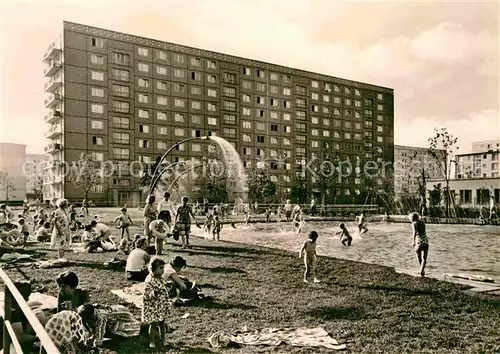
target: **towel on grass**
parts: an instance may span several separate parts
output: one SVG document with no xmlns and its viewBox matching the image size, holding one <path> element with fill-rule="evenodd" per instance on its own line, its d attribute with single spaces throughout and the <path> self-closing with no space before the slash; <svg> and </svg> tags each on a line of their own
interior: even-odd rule
<svg viewBox="0 0 500 354">
<path fill-rule="evenodd" d="M 299 328 L 295 329 L 287 328 L 267 328 L 251 331 L 245 328 L 232 334 L 221 332 L 214 333 L 208 340 L 212 347 L 217 348 L 225 347 L 233 343 L 245 345 L 258 345 L 277 346 L 284 343 L 292 346 L 301 347 L 322 347 L 330 349 L 339 350 L 347 349 L 344 344 L 340 344 L 334 339 L 330 337 L 328 333 L 322 328 L 318 327 L 316 328 Z"/>
<path fill-rule="evenodd" d="M 28 304 L 32 310 L 50 310 L 57 309 L 57 298 L 53 296 L 48 295 L 36 292 L 31 294 L 28 300 Z M 0 292 L 0 316 L 3 317 L 4 311 L 4 296 L 5 296 L 4 292 Z"/>
</svg>

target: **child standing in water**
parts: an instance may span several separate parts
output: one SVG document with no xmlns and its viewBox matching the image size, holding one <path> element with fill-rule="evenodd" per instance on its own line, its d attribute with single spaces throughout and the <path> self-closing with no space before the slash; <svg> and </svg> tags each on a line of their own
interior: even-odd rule
<svg viewBox="0 0 500 354">
<path fill-rule="evenodd" d="M 299 253 L 299 258 L 304 257 L 304 261 L 305 267 L 304 277 L 303 282 L 308 283 L 307 277 L 310 272 L 312 272 L 314 279 L 314 283 L 318 283 L 321 281 L 317 279 L 316 274 L 317 257 L 316 252 L 316 241 L 318 237 L 318 233 L 315 231 L 311 231 L 309 234 L 309 240 L 305 241 Z"/>
<path fill-rule="evenodd" d="M 213 231 L 212 229 L 213 235 L 213 240 L 219 241 L 220 239 L 220 232 L 223 226 L 223 225 L 219 219 L 218 215 L 217 217 L 216 215 L 213 224 Z"/>
<path fill-rule="evenodd" d="M 341 231 L 335 233 L 335 235 L 338 235 L 339 233 L 340 237 L 339 238 L 341 243 L 345 246 L 350 246 L 352 242 L 352 238 L 344 223 L 340 223 L 339 226 L 341 230 Z"/>
<path fill-rule="evenodd" d="M 420 273 L 422 277 L 425 276 L 425 269 L 429 247 L 428 240 L 426 233 L 426 227 L 424 222 L 419 219 L 419 215 L 415 212 L 412 216 L 412 225 L 413 233 L 412 237 L 413 241 L 413 246 L 417 254 L 418 260 L 421 267 Z"/>
<path fill-rule="evenodd" d="M 150 273 L 145 281 L 145 286 L 143 298 L 142 323 L 149 323 L 149 332 L 150 348 L 155 348 L 156 346 L 155 342 L 157 338 L 159 329 L 160 338 L 165 346 L 166 344 L 166 322 L 168 317 L 169 309 L 168 289 L 166 282 L 162 276 L 164 272 L 165 265 L 165 261 L 159 258 L 153 258 L 150 263 Z"/>
<path fill-rule="evenodd" d="M 358 217 L 357 215 L 359 234 L 360 236 L 368 231 L 368 230 L 365 224 L 365 213 L 363 210 Z"/>
</svg>

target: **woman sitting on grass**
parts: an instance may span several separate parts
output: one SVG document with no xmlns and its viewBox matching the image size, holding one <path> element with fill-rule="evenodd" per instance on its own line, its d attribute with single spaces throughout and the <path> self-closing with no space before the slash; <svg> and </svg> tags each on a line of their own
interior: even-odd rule
<svg viewBox="0 0 500 354">
<path fill-rule="evenodd" d="M 59 287 L 58 302 L 58 306 L 57 311 L 59 312 L 65 310 L 73 310 L 79 307 L 79 306 L 90 302 L 90 299 L 88 291 L 77 288 L 79 281 L 78 277 L 75 272 L 67 271 L 66 272 L 59 274 L 56 280 Z"/>
<path fill-rule="evenodd" d="M 181 270 L 187 266 L 186 260 L 178 255 L 169 263 L 165 265 L 163 275 L 163 279 L 168 282 L 171 282 L 175 290 L 179 289 L 180 293 L 188 290 L 188 288 L 184 281 L 178 274 Z"/>
<path fill-rule="evenodd" d="M 87 307 L 81 307 L 78 312 L 74 311 L 64 310 L 52 316 L 45 326 L 45 330 L 61 354 L 84 354 L 96 352 L 89 328 L 94 327 L 96 322 L 95 312 Z"/>
<path fill-rule="evenodd" d="M 150 260 L 150 256 L 145 250 L 147 246 L 147 240 L 144 238 L 139 238 L 135 243 L 135 249 L 131 251 L 127 258 L 126 269 L 126 276 L 127 280 L 138 281 L 144 281 L 149 273 L 147 267 Z"/>
</svg>

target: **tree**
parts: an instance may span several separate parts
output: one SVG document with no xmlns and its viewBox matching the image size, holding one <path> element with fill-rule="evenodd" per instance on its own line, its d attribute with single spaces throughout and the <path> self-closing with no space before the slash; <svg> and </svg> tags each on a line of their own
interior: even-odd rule
<svg viewBox="0 0 500 354">
<path fill-rule="evenodd" d="M 336 195 L 336 180 L 337 182 L 339 163 L 338 158 L 338 154 L 331 148 L 329 143 L 323 142 L 321 149 L 318 153 L 314 155 L 311 161 L 308 165 L 308 172 L 314 177 L 315 181 L 314 185 L 319 188 L 321 204 L 326 204 L 326 203 L 334 200 Z"/>
<path fill-rule="evenodd" d="M 261 200 L 262 198 L 266 199 L 272 197 L 276 194 L 277 188 L 276 183 L 270 180 L 269 176 L 263 172 L 259 172 L 255 170 L 247 170 L 247 181 L 249 188 L 248 192 L 248 196 L 249 200 L 253 202 Z"/>
<path fill-rule="evenodd" d="M 7 172 L 1 171 L 0 172 L 0 189 L 4 191 L 6 197 L 4 198 L 8 201 L 9 201 L 10 195 L 10 193 L 14 192 L 16 189 Z"/>
<path fill-rule="evenodd" d="M 428 139 L 429 143 L 429 151 L 431 155 L 435 160 L 440 169 L 443 173 L 445 180 L 445 186 L 444 190 L 445 196 L 445 211 L 446 217 L 449 217 L 449 209 L 451 198 L 449 184 L 451 177 L 451 165 L 454 161 L 453 158 L 455 153 L 459 148 L 458 143 L 458 139 L 448 132 L 446 127 L 440 129 L 434 128 L 435 135 Z"/>
<path fill-rule="evenodd" d="M 295 179 L 294 183 L 291 188 L 290 193 L 290 198 L 292 203 L 303 204 L 307 203 L 308 195 L 308 190 L 306 180 L 302 178 L 297 178 L 299 179 Z"/>
<path fill-rule="evenodd" d="M 67 179 L 70 182 L 77 188 L 83 189 L 84 193 L 84 198 L 88 200 L 88 194 L 91 188 L 101 184 L 103 180 L 103 166 L 102 162 L 94 160 L 92 156 L 88 154 L 82 153 L 78 161 L 72 163 L 72 164 L 69 168 Z"/>
<path fill-rule="evenodd" d="M 443 192 L 442 185 L 443 184 L 439 183 L 438 184 L 433 186 L 433 190 L 429 191 L 429 197 L 430 205 L 433 206 L 440 206 L 441 203 L 443 198 Z"/>
</svg>

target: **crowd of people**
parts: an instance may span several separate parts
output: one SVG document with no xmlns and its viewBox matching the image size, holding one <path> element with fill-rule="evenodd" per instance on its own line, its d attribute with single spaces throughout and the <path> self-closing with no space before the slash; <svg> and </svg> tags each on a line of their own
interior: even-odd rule
<svg viewBox="0 0 500 354">
<path fill-rule="evenodd" d="M 120 231 L 119 242 L 111 237 L 111 228 L 95 219 L 83 226 L 84 230 L 81 239 L 87 252 L 96 252 L 116 249 L 119 254 L 127 255 L 125 270 L 126 279 L 133 282 L 145 282 L 141 322 L 149 324 L 149 346 L 154 349 L 158 343 L 166 344 L 170 306 L 169 298 L 173 295 L 189 292 L 194 285 L 178 274 L 187 266 L 186 260 L 178 256 L 167 262 L 161 257 L 165 240 L 171 237 L 176 240 L 181 240 L 182 248 L 190 247 L 189 237 L 192 223 L 201 228 L 195 216 L 200 205 L 191 206 L 187 197 L 182 197 L 181 204 L 177 206 L 170 199 L 168 191 L 157 204 L 155 196 L 150 196 L 143 210 L 143 234 L 136 234 L 132 239 L 130 231 L 133 221 L 124 206 L 115 220 L 115 225 Z M 65 272 L 56 279 L 59 289 L 57 313 L 49 317 L 42 311 L 36 312 L 37 317 L 62 353 L 83 353 L 101 345 L 105 334 L 111 332 L 125 337 L 139 335 L 140 321 L 135 320 L 132 315 L 122 315 L 127 309 L 90 303 L 90 297 L 87 291 L 78 288 L 79 278 L 74 272 Z M 51 247 L 57 250 L 59 259 L 63 259 L 72 242 L 71 226 L 76 224 L 75 210 L 64 198 L 56 201 L 56 209 L 48 215 L 41 207 L 33 218 L 35 223 L 33 233 L 39 241 L 50 241 Z M 412 229 L 412 242 L 420 267 L 420 276 L 425 276 L 429 243 L 424 222 L 416 212 L 411 215 Z M 318 283 L 316 245 L 320 236 L 317 231 L 312 230 L 300 249 L 298 258 L 303 259 L 305 267 L 303 282 L 308 283 L 311 274 L 314 283 Z M 279 222 L 283 216 L 299 234 L 305 229 L 304 210 L 287 200 L 283 207 L 265 209 L 266 222 L 270 222 L 270 217 L 274 212 Z M 203 227 L 208 237 L 218 242 L 228 208 L 222 204 L 208 209 L 204 203 L 202 207 L 206 216 Z M 27 246 L 26 240 L 30 233 L 26 225 L 26 209 L 17 221 L 16 233 L 2 232 L 0 239 L 0 249 L 6 249 Z M 23 346 L 31 346 L 36 341 L 36 337 L 23 315 L 14 307 L 12 311 L 17 335 Z M 352 245 L 353 238 L 345 223 L 339 223 L 339 231 L 335 233 L 342 245 L 347 247 Z M 356 216 L 358 236 L 368 233 L 365 211 Z M 14 213 L 4 205 L 0 205 L 0 225 L 14 219 Z M 31 292 L 29 284 L 17 283 L 19 289 L 27 301 Z M 243 209 L 246 225 L 250 222 L 250 206 Z M 317 211 L 314 198 L 309 210 L 312 216 Z M 88 205 L 84 203 L 81 212 L 88 213 Z M 387 222 L 389 218 L 386 212 L 383 222 Z"/>
</svg>

